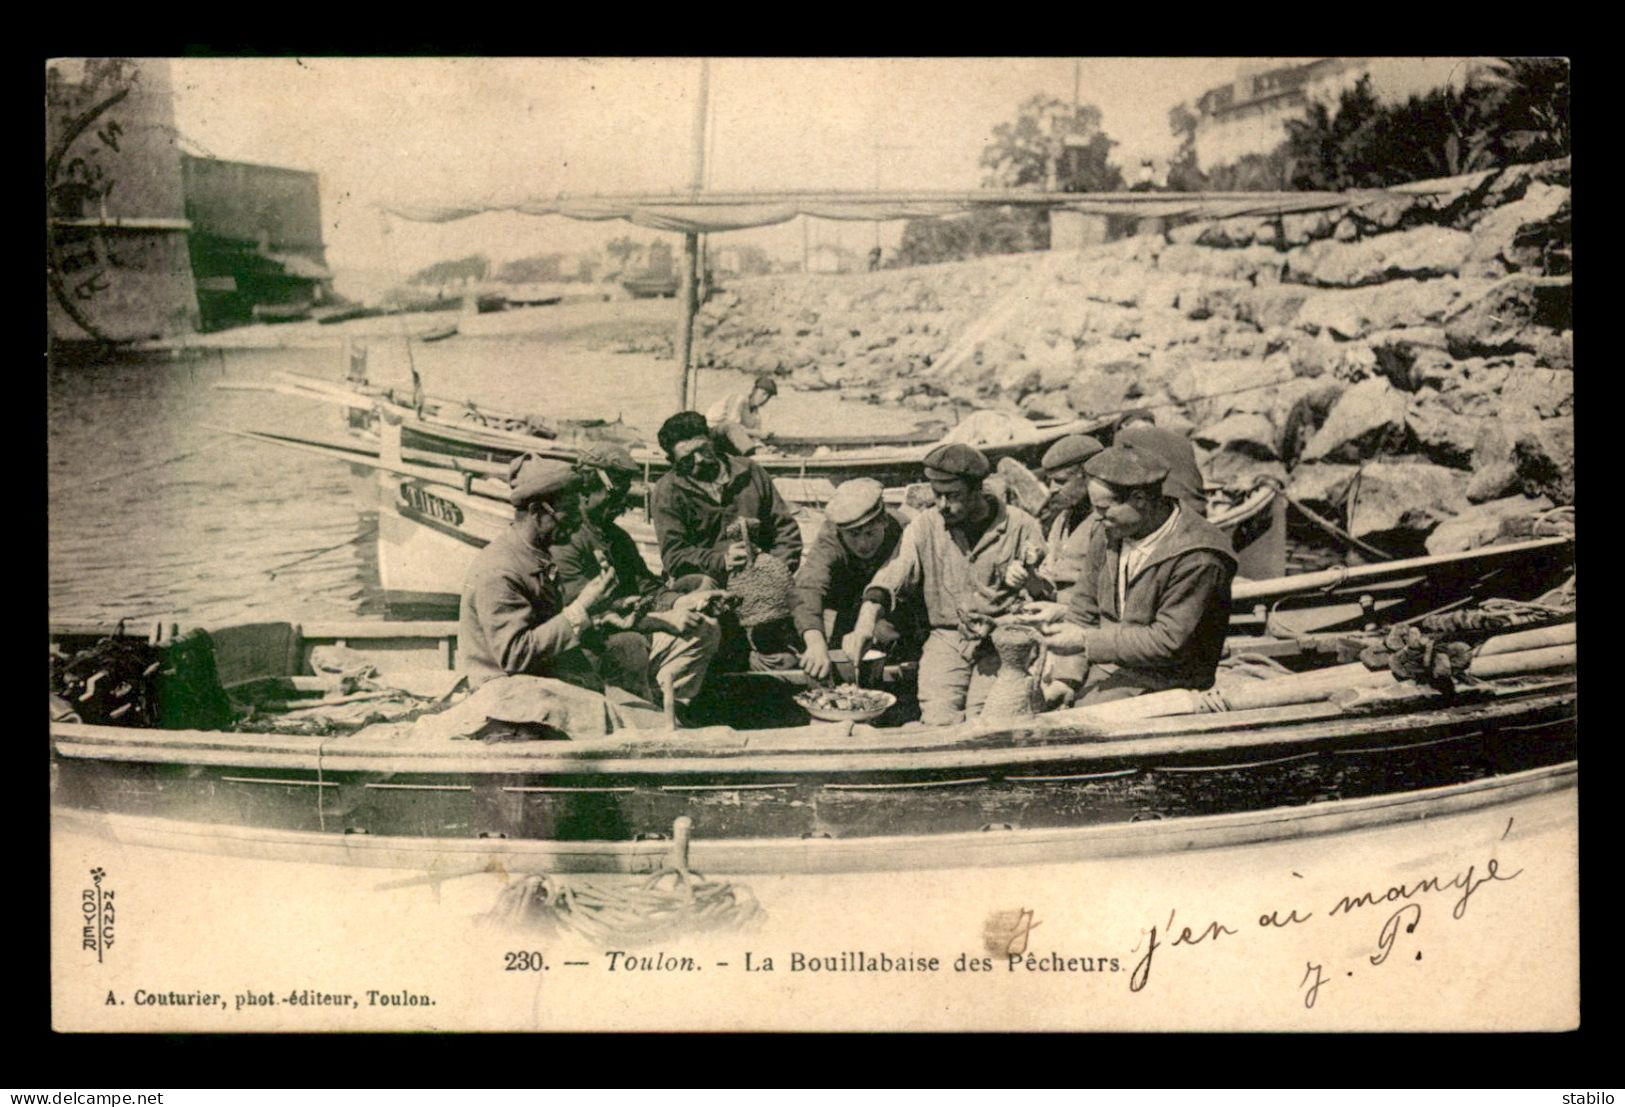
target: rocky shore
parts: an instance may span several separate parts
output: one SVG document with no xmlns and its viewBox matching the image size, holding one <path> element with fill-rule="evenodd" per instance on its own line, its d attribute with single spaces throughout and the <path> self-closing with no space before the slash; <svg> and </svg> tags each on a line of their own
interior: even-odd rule
<svg viewBox="0 0 1625 1107">
<path fill-rule="evenodd" d="M 1569 163 L 1566 159 L 1454 179 L 1447 191 L 1424 195 L 1371 194 L 1340 211 L 1187 223 L 1077 251 L 1027 254 L 856 275 L 784 275 L 740 282 L 716 294 L 701 310 L 696 347 L 700 365 L 785 374 L 801 389 L 841 388 L 889 407 L 937 407 L 948 401 L 1048 417 L 1091 417 L 1138 407 L 1153 408 L 1159 424 L 1191 434 L 1210 480 L 1234 485 L 1274 476 L 1303 504 L 1349 525 L 1353 535 L 1394 553 L 1447 552 L 1526 532 L 1538 514 L 1574 501 L 1573 372 Z"/>
</svg>

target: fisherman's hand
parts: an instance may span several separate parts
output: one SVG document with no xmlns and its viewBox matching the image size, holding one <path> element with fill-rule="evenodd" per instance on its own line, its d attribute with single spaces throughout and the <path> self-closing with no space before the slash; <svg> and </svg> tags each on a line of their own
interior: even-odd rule
<svg viewBox="0 0 1625 1107">
<path fill-rule="evenodd" d="M 726 594 L 722 589 L 710 588 L 683 593 L 677 597 L 672 606 L 672 612 L 692 612 L 704 614 L 709 613 L 711 609 Z"/>
<path fill-rule="evenodd" d="M 1085 628 L 1073 624 L 1061 623 L 1044 627 L 1042 631 L 1045 643 L 1050 651 L 1055 654 L 1069 655 L 1085 652 Z"/>
<path fill-rule="evenodd" d="M 655 620 L 663 624 L 663 629 L 668 629 L 672 634 L 681 635 L 697 631 L 706 621 L 706 615 L 692 607 L 681 607 L 675 606 L 667 612 L 650 616 L 650 620 Z"/>
<path fill-rule="evenodd" d="M 618 582 L 614 570 L 608 570 L 589 580 L 583 587 L 578 595 L 576 602 L 586 611 L 596 611 L 608 605 L 613 600 L 613 593 Z"/>
<path fill-rule="evenodd" d="M 844 636 L 842 640 L 842 649 L 855 666 L 861 666 L 863 656 L 873 638 L 873 630 L 859 626 Z"/>
<path fill-rule="evenodd" d="M 1029 575 L 1028 567 L 1019 561 L 1012 561 L 1007 566 L 1003 574 L 1004 583 L 1011 588 L 1019 588 L 1027 582 Z"/>
<path fill-rule="evenodd" d="M 801 655 L 800 662 L 802 670 L 815 680 L 822 682 L 828 679 L 833 667 L 826 643 L 822 640 L 808 641 L 805 651 Z"/>
<path fill-rule="evenodd" d="M 597 618 L 596 622 L 599 627 L 620 631 L 630 630 L 634 629 L 637 622 L 634 612 L 610 610 L 602 614 Z"/>
<path fill-rule="evenodd" d="M 1013 614 L 1016 620 L 1025 624 L 1041 627 L 1060 622 L 1067 610 L 1067 605 L 1052 601 L 1031 600 L 1022 604 Z"/>
<path fill-rule="evenodd" d="M 749 559 L 748 548 L 744 542 L 734 542 L 728 546 L 725 552 L 725 568 L 731 572 L 742 569 L 748 564 Z"/>
</svg>

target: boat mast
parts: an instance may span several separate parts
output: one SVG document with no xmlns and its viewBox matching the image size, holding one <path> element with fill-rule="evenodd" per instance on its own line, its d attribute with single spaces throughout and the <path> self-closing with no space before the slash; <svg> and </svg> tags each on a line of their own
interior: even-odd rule
<svg viewBox="0 0 1625 1107">
<path fill-rule="evenodd" d="M 685 233 L 679 292 L 682 310 L 679 335 L 677 397 L 680 410 L 691 410 L 697 391 L 691 372 L 694 318 L 698 307 L 697 296 L 698 232 L 690 231 Z M 705 134 L 708 103 L 709 61 L 702 57 L 698 93 L 695 103 L 692 143 L 691 192 L 697 196 L 704 186 Z"/>
</svg>

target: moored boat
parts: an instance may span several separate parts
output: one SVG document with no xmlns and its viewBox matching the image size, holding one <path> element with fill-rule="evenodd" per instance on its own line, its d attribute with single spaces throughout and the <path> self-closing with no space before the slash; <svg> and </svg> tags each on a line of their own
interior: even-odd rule
<svg viewBox="0 0 1625 1107">
<path fill-rule="evenodd" d="M 1165 695 L 1014 720 L 979 720 L 944 728 L 879 728 L 861 724 L 768 725 L 800 675 L 745 673 L 723 677 L 717 700 L 737 723 L 680 731 L 655 722 L 572 740 L 480 740 L 401 722 L 303 734 L 158 729 L 53 721 L 54 807 L 63 818 L 167 847 L 372 865 L 441 868 L 450 861 L 500 859 L 510 872 L 649 871 L 665 861 L 664 837 L 683 816 L 692 821 L 696 867 L 717 873 L 834 871 L 1029 863 L 1164 852 L 1332 832 L 1453 811 L 1573 786 L 1575 691 L 1573 644 L 1523 632 L 1480 644 L 1466 679 L 1447 692 L 1355 664 L 1316 669 L 1234 687 L 1218 710 L 1190 713 Z M 219 683 L 258 712 L 308 711 L 337 690 L 313 675 L 316 648 L 343 646 L 345 665 L 370 664 L 378 684 L 441 697 L 457 652 L 455 625 L 370 623 L 297 626 L 274 623 L 220 629 L 211 640 Z M 52 642 L 68 654 L 108 634 L 106 627 L 58 627 Z M 176 627 L 121 631 L 130 642 L 178 643 Z"/>
</svg>

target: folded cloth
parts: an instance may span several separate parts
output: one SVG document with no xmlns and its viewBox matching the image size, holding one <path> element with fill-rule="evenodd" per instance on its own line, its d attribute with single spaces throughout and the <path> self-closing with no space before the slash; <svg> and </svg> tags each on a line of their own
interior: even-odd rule
<svg viewBox="0 0 1625 1107">
<path fill-rule="evenodd" d="M 665 717 L 657 707 L 624 693 L 609 697 L 556 679 L 519 675 L 496 678 L 486 683 L 466 699 L 447 710 L 419 718 L 408 735 L 412 739 L 442 740 L 471 737 L 492 721 L 531 731 L 539 737 L 576 738 L 601 737 L 619 730 L 647 728 Z"/>
</svg>

